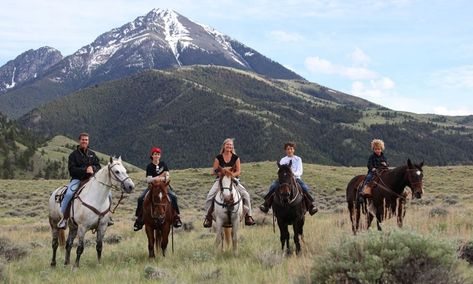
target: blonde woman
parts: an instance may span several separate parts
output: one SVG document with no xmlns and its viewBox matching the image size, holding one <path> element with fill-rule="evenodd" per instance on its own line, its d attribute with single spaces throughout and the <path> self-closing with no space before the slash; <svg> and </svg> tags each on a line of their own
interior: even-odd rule
<svg viewBox="0 0 473 284">
<path fill-rule="evenodd" d="M 238 182 L 237 189 L 241 195 L 243 200 L 243 204 L 245 208 L 246 213 L 245 218 L 245 224 L 250 226 L 256 224 L 251 216 L 251 207 L 250 196 L 246 190 L 239 181 L 239 177 L 241 172 L 240 163 L 240 158 L 236 154 L 234 148 L 234 142 L 232 138 L 228 138 L 224 140 L 221 149 L 220 154 L 215 157 L 212 169 L 212 175 L 216 175 L 218 167 L 227 168 L 231 169 L 233 176 Z M 205 209 L 207 213 L 203 225 L 207 228 L 212 226 L 213 201 L 219 189 L 219 183 L 217 179 L 214 183 L 207 196 L 205 203 Z"/>
</svg>

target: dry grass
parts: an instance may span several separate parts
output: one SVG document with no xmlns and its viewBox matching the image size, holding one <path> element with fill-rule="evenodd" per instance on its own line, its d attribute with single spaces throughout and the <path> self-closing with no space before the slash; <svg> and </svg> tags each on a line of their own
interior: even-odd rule
<svg viewBox="0 0 473 284">
<path fill-rule="evenodd" d="M 273 233 L 271 216 L 262 214 L 256 209 L 254 214 L 258 224 L 255 228 L 246 227 L 241 230 L 238 257 L 228 253 L 216 253 L 214 246 L 215 234 L 201 225 L 203 213 L 202 209 L 205 196 L 213 181 L 208 169 L 190 169 L 172 172 L 172 184 L 178 195 L 187 228 L 174 231 L 174 254 L 170 243 L 166 259 L 159 254 L 155 260 L 147 260 L 147 241 L 144 231 L 134 233 L 132 229 L 134 211 L 137 198 L 145 186 L 142 172 L 131 174 L 138 186 L 137 190 L 126 198 L 115 214 L 116 225 L 109 228 L 106 235 L 108 242 L 104 244 L 103 265 L 97 264 L 93 241 L 95 236 L 88 232 L 86 236 L 88 244 L 81 259 L 81 268 L 71 276 L 71 268 L 60 265 L 64 258 L 64 251 L 58 251 L 59 266 L 54 269 L 49 267 L 51 253 L 49 228 L 47 218 L 47 202 L 50 192 L 68 181 L 62 180 L 50 181 L 0 180 L 0 239 L 8 240 L 11 247 L 24 248 L 27 253 L 24 257 L 8 260 L 0 257 L 0 276 L 8 283 L 96 283 L 100 282 L 135 283 L 150 280 L 171 283 L 237 282 L 252 283 L 289 283 L 309 282 L 312 268 L 322 261 L 328 246 L 338 243 L 342 236 L 351 235 L 350 223 L 344 200 L 346 183 L 355 175 L 365 172 L 363 168 L 332 167 L 316 165 L 305 165 L 305 182 L 315 186 L 316 197 L 321 203 L 322 212 L 312 217 L 307 217 L 304 232 L 303 252 L 301 256 L 284 256 L 280 249 L 279 232 Z M 457 243 L 459 247 L 470 241 L 473 231 L 472 189 L 467 186 L 473 184 L 473 167 L 426 167 L 425 172 L 425 187 L 427 204 L 419 202 L 409 204 L 404 228 L 425 235 L 431 235 Z M 276 173 L 275 162 L 243 164 L 242 181 L 251 193 L 255 209 Z M 460 268 L 466 276 L 473 277 L 473 269 L 466 264 Z M 396 227 L 395 220 L 391 219 L 384 223 L 385 231 Z M 115 203 L 120 194 L 114 193 Z M 74 249 L 71 257 L 76 257 Z"/>
</svg>

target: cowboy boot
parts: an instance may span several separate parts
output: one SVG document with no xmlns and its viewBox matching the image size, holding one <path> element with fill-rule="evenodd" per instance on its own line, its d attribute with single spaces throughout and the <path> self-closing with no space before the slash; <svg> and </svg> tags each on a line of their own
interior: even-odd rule
<svg viewBox="0 0 473 284">
<path fill-rule="evenodd" d="M 212 215 L 214 207 L 214 203 L 212 201 L 212 204 L 209 209 L 205 218 L 203 225 L 206 228 L 210 228 L 212 225 L 213 218 Z"/>
<path fill-rule="evenodd" d="M 265 200 L 264 203 L 259 206 L 259 208 L 263 213 L 267 213 L 272 205 L 273 198 L 274 194 L 272 194 L 270 195 L 263 200 Z"/>
<path fill-rule="evenodd" d="M 245 225 L 250 226 L 255 225 L 255 222 L 251 215 L 247 214 L 245 216 Z"/>
<path fill-rule="evenodd" d="M 134 225 L 134 231 L 138 231 L 141 230 L 144 224 L 141 214 L 137 216 L 136 215 L 136 219 Z"/>
<path fill-rule="evenodd" d="M 304 191 L 304 197 L 309 213 L 311 216 L 317 213 L 318 211 L 318 209 L 313 198 L 308 192 Z"/>
<path fill-rule="evenodd" d="M 68 219 L 63 216 L 62 216 L 60 220 L 57 225 L 58 229 L 66 229 L 67 225 L 67 223 Z"/>
<path fill-rule="evenodd" d="M 179 215 L 177 213 L 174 218 L 173 225 L 176 228 L 178 228 L 182 226 L 182 222 Z"/>
</svg>

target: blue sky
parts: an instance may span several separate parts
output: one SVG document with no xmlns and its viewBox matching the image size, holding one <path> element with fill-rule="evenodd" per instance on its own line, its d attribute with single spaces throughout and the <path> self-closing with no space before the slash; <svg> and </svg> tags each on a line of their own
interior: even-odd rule
<svg viewBox="0 0 473 284">
<path fill-rule="evenodd" d="M 393 109 L 421 113 L 434 113 L 448 115 L 464 115 L 473 114 L 473 20 L 473 2 L 466 0 L 432 1 L 414 0 L 361 0 L 357 1 L 327 0 L 261 0 L 241 1 L 231 0 L 209 1 L 175 0 L 171 1 L 147 0 L 83 0 L 79 1 L 61 0 L 36 1 L 30 0 L 3 0 L 0 12 L 0 67 L 26 50 L 47 45 L 59 49 L 65 56 L 90 43 L 99 35 L 133 20 L 155 8 L 165 8 L 172 9 L 196 22 L 208 25 L 253 48 L 274 60 L 290 68 L 310 81 L 369 100 Z"/>
</svg>

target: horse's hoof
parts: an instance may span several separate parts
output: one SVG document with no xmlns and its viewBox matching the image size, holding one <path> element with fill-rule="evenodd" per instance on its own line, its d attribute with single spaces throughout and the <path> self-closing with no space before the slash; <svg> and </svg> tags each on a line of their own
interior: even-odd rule
<svg viewBox="0 0 473 284">
<path fill-rule="evenodd" d="M 51 262 L 50 266 L 52 267 L 56 267 L 56 262 Z"/>
</svg>

